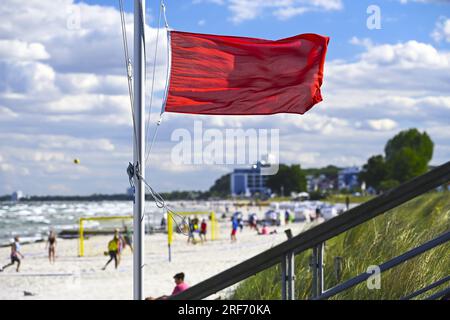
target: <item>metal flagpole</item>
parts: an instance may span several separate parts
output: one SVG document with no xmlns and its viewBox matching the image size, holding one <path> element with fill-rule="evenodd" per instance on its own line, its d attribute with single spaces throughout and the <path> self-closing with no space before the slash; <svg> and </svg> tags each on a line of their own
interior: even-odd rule
<svg viewBox="0 0 450 320">
<path fill-rule="evenodd" d="M 134 3 L 134 97 L 134 113 L 136 129 L 135 128 L 136 142 L 134 148 L 134 165 L 137 172 L 134 176 L 135 193 L 134 210 L 134 219 L 133 224 L 134 228 L 134 232 L 133 236 L 135 245 L 133 259 L 133 278 L 134 300 L 143 300 L 143 285 L 144 279 L 143 275 L 144 259 L 144 237 L 145 231 L 143 222 L 145 201 L 145 188 L 144 181 L 138 177 L 145 177 L 145 164 L 144 160 L 145 152 L 145 109 L 145 63 L 144 46 L 145 6 L 145 0 L 135 0 Z"/>
</svg>

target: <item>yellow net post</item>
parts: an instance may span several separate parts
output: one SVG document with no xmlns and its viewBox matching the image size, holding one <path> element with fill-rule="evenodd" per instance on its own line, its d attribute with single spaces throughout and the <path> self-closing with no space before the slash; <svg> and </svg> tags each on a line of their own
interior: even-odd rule
<svg viewBox="0 0 450 320">
<path fill-rule="evenodd" d="M 217 223 L 216 218 L 214 212 L 211 211 L 210 213 L 211 225 L 211 240 L 216 240 L 217 228 Z"/>
<path fill-rule="evenodd" d="M 83 257 L 85 253 L 84 242 L 84 222 L 87 221 L 101 221 L 114 220 L 118 220 L 133 219 L 133 216 L 103 216 L 101 217 L 96 217 L 80 218 L 79 221 L 79 257 Z"/>
<path fill-rule="evenodd" d="M 82 257 L 84 256 L 84 232 L 83 223 L 84 219 L 82 218 L 80 218 L 79 221 L 79 256 Z"/>
<path fill-rule="evenodd" d="M 168 242 L 169 262 L 171 262 L 171 246 L 173 239 L 173 219 L 172 215 L 168 213 L 167 216 L 167 222 Z"/>
</svg>

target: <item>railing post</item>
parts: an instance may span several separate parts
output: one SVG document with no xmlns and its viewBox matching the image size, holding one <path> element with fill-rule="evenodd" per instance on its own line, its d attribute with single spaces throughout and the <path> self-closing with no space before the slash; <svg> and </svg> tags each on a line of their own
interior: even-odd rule
<svg viewBox="0 0 450 320">
<path fill-rule="evenodd" d="M 324 291 L 324 285 L 323 262 L 323 255 L 324 243 L 321 243 L 313 248 L 313 254 L 311 258 L 312 278 L 312 298 L 316 298 L 320 296 Z"/>
<path fill-rule="evenodd" d="M 310 264 L 312 275 L 311 295 L 310 299 L 311 298 L 313 298 L 317 297 L 317 262 L 316 264 L 317 258 L 317 247 L 313 247 L 312 250 L 312 254 L 310 258 Z"/>
<path fill-rule="evenodd" d="M 287 300 L 295 300 L 295 265 L 294 252 L 290 251 L 286 256 L 287 264 Z"/>
<path fill-rule="evenodd" d="M 282 293 L 282 300 L 287 300 L 287 256 L 285 255 L 283 255 L 283 257 L 281 261 L 281 269 L 282 273 L 281 277 Z"/>
<path fill-rule="evenodd" d="M 317 247 L 318 255 L 317 259 L 318 271 L 318 277 L 317 275 L 318 281 L 318 287 L 317 291 L 319 297 L 324 291 L 324 277 L 323 268 L 324 264 L 323 262 L 324 248 L 324 244 L 322 241 Z"/>
<path fill-rule="evenodd" d="M 295 256 L 293 250 L 283 255 L 282 264 L 282 300 L 295 300 Z M 293 235 L 291 229 L 286 229 L 285 232 L 288 239 L 292 239 Z"/>
</svg>

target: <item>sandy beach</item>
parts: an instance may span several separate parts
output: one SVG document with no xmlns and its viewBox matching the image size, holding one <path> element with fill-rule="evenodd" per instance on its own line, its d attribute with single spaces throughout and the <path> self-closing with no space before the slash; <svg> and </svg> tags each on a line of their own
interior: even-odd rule
<svg viewBox="0 0 450 320">
<path fill-rule="evenodd" d="M 95 236 L 85 242 L 87 257 L 78 257 L 78 239 L 58 239 L 56 264 L 51 265 L 48 261 L 45 243 L 36 243 L 22 246 L 22 252 L 25 256 L 19 273 L 16 273 L 15 268 L 11 267 L 0 273 L 0 299 L 104 299 L 132 299 L 132 254 L 128 248 L 124 251 L 120 267 L 116 271 L 112 262 L 105 271 L 100 270 L 109 258 L 100 253 L 105 250 L 110 236 Z M 187 237 L 178 234 L 172 246 L 172 262 L 168 262 L 167 234 L 147 235 L 145 241 L 145 296 L 157 296 L 171 293 L 174 286 L 172 277 L 175 273 L 182 272 L 186 273 L 186 282 L 190 285 L 194 285 L 255 255 L 287 239 L 284 229 L 291 228 L 295 236 L 308 226 L 304 223 L 297 223 L 287 226 L 271 227 L 271 231 L 277 229 L 277 234 L 260 236 L 247 227 L 237 234 L 237 243 L 231 243 L 229 239 L 230 225 L 228 221 L 220 223 L 219 239 L 201 244 L 187 244 Z M 9 248 L 0 248 L 0 266 L 9 263 Z M 228 292 L 223 292 L 210 298 L 224 297 Z"/>
</svg>

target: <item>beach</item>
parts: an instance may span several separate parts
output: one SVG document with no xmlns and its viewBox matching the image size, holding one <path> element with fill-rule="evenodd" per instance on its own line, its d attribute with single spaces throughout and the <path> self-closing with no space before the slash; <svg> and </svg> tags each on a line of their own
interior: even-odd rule
<svg viewBox="0 0 450 320">
<path fill-rule="evenodd" d="M 15 267 L 10 267 L 0 274 L 0 300 L 15 299 L 65 299 L 78 300 L 89 299 L 109 300 L 113 299 L 122 300 L 132 299 L 133 295 L 132 255 L 128 247 L 124 250 L 119 268 L 115 271 L 113 261 L 105 271 L 101 270 L 109 257 L 103 255 L 101 250 L 106 251 L 111 236 L 94 236 L 85 241 L 86 257 L 78 257 L 78 239 L 58 239 L 56 264 L 51 265 L 48 260 L 44 242 L 22 245 L 22 252 L 25 256 L 19 273 L 15 272 Z M 144 289 L 145 295 L 155 297 L 171 293 L 174 286 L 173 275 L 183 271 L 186 275 L 185 281 L 190 285 L 194 285 L 210 277 L 258 254 L 287 239 L 284 230 L 291 228 L 295 236 L 309 226 L 305 223 L 293 223 L 286 226 L 270 227 L 270 230 L 277 230 L 277 234 L 267 235 L 258 235 L 246 226 L 242 232 L 238 231 L 236 243 L 231 243 L 229 237 L 231 225 L 227 219 L 219 223 L 219 240 L 207 241 L 203 244 L 187 244 L 187 236 L 177 234 L 172 245 L 172 262 L 168 261 L 167 235 L 162 233 L 145 236 L 145 255 Z M 0 266 L 9 263 L 9 248 L 0 248 Z M 229 290 L 210 297 L 209 299 L 226 298 Z"/>
</svg>

